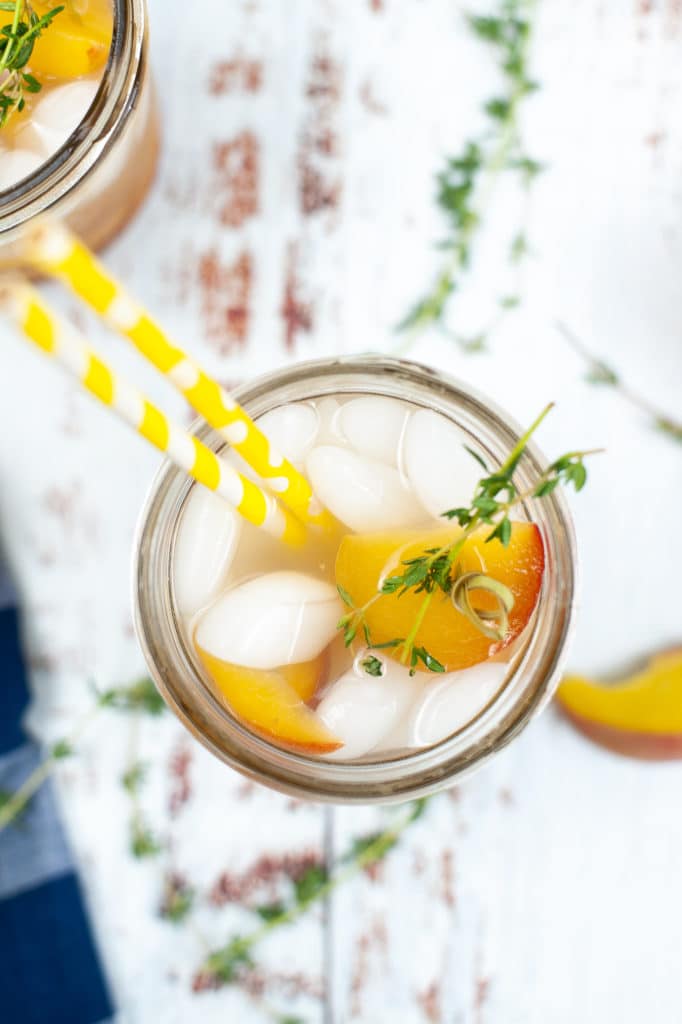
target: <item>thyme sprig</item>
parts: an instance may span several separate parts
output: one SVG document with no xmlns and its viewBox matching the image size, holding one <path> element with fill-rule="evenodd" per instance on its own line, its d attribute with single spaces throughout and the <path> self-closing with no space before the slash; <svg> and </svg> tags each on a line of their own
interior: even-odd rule
<svg viewBox="0 0 682 1024">
<path fill-rule="evenodd" d="M 160 916 L 176 925 L 181 923 L 190 913 L 193 907 L 196 894 L 194 888 L 188 883 L 184 877 L 174 872 L 168 872 L 164 878 L 162 899 L 159 911 Z"/>
<path fill-rule="evenodd" d="M 591 352 L 587 348 L 574 332 L 564 323 L 557 321 L 555 325 L 560 334 L 585 362 L 587 367 L 586 380 L 591 384 L 609 387 L 615 390 L 633 407 L 645 415 L 654 429 L 676 442 L 682 443 L 682 421 L 675 419 L 660 409 L 644 395 L 627 383 L 613 367 Z"/>
<path fill-rule="evenodd" d="M 444 325 L 446 310 L 471 264 L 475 235 L 484 220 L 485 211 L 501 173 L 509 173 L 516 176 L 527 198 L 529 188 L 542 169 L 541 163 L 526 151 L 520 124 L 520 111 L 524 100 L 539 88 L 530 75 L 529 57 L 536 0 L 501 0 L 496 13 L 490 16 L 467 15 L 467 24 L 475 36 L 494 51 L 502 78 L 503 89 L 484 103 L 485 128 L 478 136 L 468 141 L 456 156 L 448 158 L 437 177 L 437 202 L 448 224 L 449 234 L 438 246 L 445 254 L 443 264 L 427 294 L 417 302 L 399 326 L 399 330 L 417 331 L 434 324 Z M 497 311 L 489 327 L 470 337 L 451 332 L 461 346 L 472 351 L 484 347 L 487 336 L 506 314 L 520 305 L 521 297 L 518 293 L 500 295 Z M 518 269 L 529 249 L 523 217 L 509 243 L 508 256 L 510 264 Z"/>
<path fill-rule="evenodd" d="M 153 685 L 148 689 L 145 679 L 117 695 L 117 703 L 122 704 L 131 711 L 127 766 L 121 778 L 121 784 L 130 801 L 129 836 L 129 848 L 132 855 L 138 859 L 154 857 L 162 851 L 162 844 L 149 825 L 142 808 L 141 795 L 148 774 L 148 765 L 138 757 L 140 715 L 144 712 L 153 716 L 158 715 L 156 699 L 161 700 Z"/>
<path fill-rule="evenodd" d="M 133 758 L 121 778 L 121 784 L 130 798 L 131 808 L 129 831 L 129 845 L 130 851 L 135 858 L 140 859 L 155 856 L 161 852 L 162 845 L 148 824 L 140 806 L 140 795 L 147 776 L 148 764 Z"/>
<path fill-rule="evenodd" d="M 499 641 L 504 640 L 508 630 L 508 615 L 513 606 L 513 595 L 505 585 L 483 573 L 463 573 L 459 566 L 459 556 L 471 535 L 482 528 L 491 527 L 485 539 L 486 544 L 496 540 L 505 547 L 509 545 L 512 534 L 511 510 L 532 498 L 541 499 L 549 495 L 560 485 L 572 485 L 576 491 L 581 491 L 588 479 L 584 459 L 598 450 L 570 451 L 550 464 L 529 489 L 520 491 L 513 477 L 530 440 L 554 405 L 548 404 L 524 433 L 500 468 L 492 473 L 477 453 L 470 452 L 481 464 L 487 474 L 479 481 L 469 506 L 454 508 L 443 513 L 444 517 L 459 524 L 462 533 L 446 545 L 427 549 L 419 556 L 402 560 L 402 570 L 385 578 L 379 590 L 363 606 L 356 606 L 351 595 L 343 588 L 339 588 L 340 597 L 350 609 L 338 623 L 347 647 L 352 645 L 360 628 L 369 649 L 392 648 L 413 675 L 420 664 L 430 671 L 443 673 L 445 667 L 416 640 L 434 596 L 439 592 L 449 595 L 456 609 L 467 617 L 484 635 Z M 408 635 L 378 644 L 373 643 L 366 612 L 376 601 L 385 597 L 399 598 L 409 591 L 425 594 Z M 494 610 L 475 608 L 473 594 L 481 589 L 497 598 L 498 607 Z"/>
<path fill-rule="evenodd" d="M 139 711 L 157 718 L 165 711 L 166 705 L 151 679 L 147 677 L 142 677 L 129 686 L 113 688 L 105 691 L 99 695 L 99 701 L 103 707 L 125 712 L 132 712 Z"/>
<path fill-rule="evenodd" d="M 78 723 L 70 735 L 57 741 L 51 746 L 43 759 L 14 792 L 4 791 L 3 798 L 0 802 L 0 832 L 26 811 L 32 799 L 44 783 L 53 773 L 59 763 L 74 754 L 76 745 L 82 734 L 86 731 L 98 712 L 100 704 L 88 711 Z"/>
<path fill-rule="evenodd" d="M 254 950 L 273 930 L 292 924 L 301 917 L 313 906 L 331 894 L 336 888 L 383 859 L 398 843 L 403 834 L 425 813 L 429 798 L 422 798 L 407 805 L 407 811 L 402 813 L 383 830 L 364 837 L 354 839 L 349 850 L 338 859 L 336 870 L 329 871 L 322 865 L 313 865 L 297 880 L 292 900 L 287 904 L 272 904 L 253 908 L 263 923 L 247 935 L 234 935 L 224 945 L 208 954 L 195 977 L 195 990 L 211 989 L 240 982 L 246 973 L 255 967 Z"/>
<path fill-rule="evenodd" d="M 156 716 L 166 707 L 150 678 L 141 678 L 130 686 L 113 688 L 102 692 L 95 691 L 95 703 L 79 721 L 68 736 L 58 740 L 53 744 L 43 759 L 14 792 L 3 791 L 0 801 L 0 832 L 18 818 L 27 808 L 34 795 L 53 773 L 60 762 L 76 753 L 78 742 L 102 709 L 142 712 Z M 143 776 L 138 765 L 131 765 L 122 781 L 127 791 L 131 792 L 141 784 Z"/>
<path fill-rule="evenodd" d="M 28 0 L 1 0 L 0 11 L 13 12 L 13 18 L 11 23 L 0 28 L 0 130 L 4 127 L 13 112 L 21 112 L 25 105 L 25 94 L 41 92 L 42 87 L 40 80 L 25 70 L 30 61 L 36 41 L 49 26 L 57 15 L 64 10 L 64 6 L 56 6 L 40 17 L 36 14 Z"/>
</svg>

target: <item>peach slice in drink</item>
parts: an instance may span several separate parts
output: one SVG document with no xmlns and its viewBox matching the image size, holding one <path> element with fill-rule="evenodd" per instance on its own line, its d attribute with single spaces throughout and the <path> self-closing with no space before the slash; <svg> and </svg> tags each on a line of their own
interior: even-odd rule
<svg viewBox="0 0 682 1024">
<path fill-rule="evenodd" d="M 196 649 L 203 665 L 230 709 L 251 728 L 265 737 L 304 753 L 319 754 L 332 753 L 344 744 L 332 734 L 305 702 L 311 699 L 318 686 L 325 667 L 325 654 L 310 661 L 269 670 L 256 669 L 237 666 L 212 656 L 197 645 Z"/>
<path fill-rule="evenodd" d="M 65 9 L 58 13 L 43 34 L 37 39 L 29 64 L 31 72 L 39 77 L 55 78 L 68 80 L 90 74 L 103 68 L 107 60 L 111 43 L 113 28 L 113 9 L 111 0 L 81 0 L 80 4 L 66 4 Z M 56 4 L 34 0 L 33 7 L 38 16 L 44 15 Z M 11 20 L 11 15 L 2 14 L 3 21 Z"/>
<path fill-rule="evenodd" d="M 497 539 L 486 543 L 491 527 L 482 527 L 467 540 L 457 561 L 463 572 L 482 572 L 505 584 L 514 595 L 514 604 L 509 617 L 509 631 L 504 641 L 491 640 L 480 632 L 468 619 L 454 608 L 449 595 L 436 591 L 416 636 L 416 644 L 423 647 L 450 671 L 463 669 L 486 660 L 513 642 L 527 625 L 538 600 L 544 569 L 544 548 L 539 529 L 534 524 L 518 522 L 513 524 L 510 543 L 506 548 Z M 405 572 L 403 561 L 418 557 L 428 549 L 440 548 L 456 540 L 462 531 L 459 526 L 449 526 L 426 533 L 402 530 L 344 536 L 337 556 L 336 581 L 352 597 L 356 607 L 362 606 L 376 595 L 386 577 Z M 380 595 L 367 609 L 366 620 L 374 644 L 407 637 L 420 611 L 425 595 L 412 589 L 402 595 Z M 474 603 L 478 608 L 492 610 L 496 607 L 494 598 L 483 592 L 476 594 Z"/>
<path fill-rule="evenodd" d="M 306 704 L 311 701 L 317 690 L 327 667 L 328 658 L 326 652 L 322 652 L 318 657 L 309 661 L 296 664 L 282 666 L 276 670 L 295 691 Z"/>
</svg>

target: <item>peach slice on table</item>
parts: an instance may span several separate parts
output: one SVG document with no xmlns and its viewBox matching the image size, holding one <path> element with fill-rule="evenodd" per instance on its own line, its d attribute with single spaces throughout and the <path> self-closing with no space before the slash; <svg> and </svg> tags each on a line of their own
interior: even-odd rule
<svg viewBox="0 0 682 1024">
<path fill-rule="evenodd" d="M 509 631 L 504 642 L 489 639 L 453 607 L 450 597 L 441 591 L 436 592 L 417 634 L 416 644 L 424 647 L 451 672 L 485 661 L 513 642 L 527 625 L 538 600 L 544 569 L 544 547 L 539 529 L 533 524 L 516 521 L 513 525 L 510 543 L 506 548 L 497 539 L 486 543 L 491 527 L 484 527 L 472 534 L 461 551 L 458 562 L 463 572 L 483 572 L 509 587 L 514 597 L 514 605 L 509 616 Z M 387 576 L 399 574 L 404 570 L 402 561 L 420 556 L 427 549 L 438 548 L 455 541 L 462 531 L 459 526 L 450 526 L 429 532 L 401 530 L 349 535 L 343 538 L 336 560 L 336 582 L 352 597 L 356 607 L 362 606 L 374 596 Z M 378 644 L 408 635 L 425 597 L 411 590 L 401 595 L 382 595 L 367 609 L 366 618 L 373 643 Z M 481 609 L 495 609 L 495 599 L 481 591 L 474 603 Z"/>
<path fill-rule="evenodd" d="M 665 760 L 682 758 L 682 647 L 661 652 L 651 657 L 642 670 L 612 683 L 602 683 L 578 676 L 567 676 L 560 685 L 555 697 L 565 715 L 588 738 L 612 751 L 629 756 L 651 760 Z"/>
<path fill-rule="evenodd" d="M 220 694 L 234 714 L 252 729 L 267 738 L 301 752 L 318 754 L 329 753 L 343 746 L 342 741 L 332 734 L 305 702 L 311 699 L 320 681 L 325 665 L 324 654 L 310 661 L 271 670 L 254 669 L 235 665 L 209 655 L 197 645 L 196 649 L 201 661 Z"/>
</svg>

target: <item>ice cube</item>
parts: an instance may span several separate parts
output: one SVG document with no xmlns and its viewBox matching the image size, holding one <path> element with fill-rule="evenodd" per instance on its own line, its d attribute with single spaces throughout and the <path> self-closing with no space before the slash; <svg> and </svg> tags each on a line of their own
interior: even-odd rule
<svg viewBox="0 0 682 1024">
<path fill-rule="evenodd" d="M 306 574 L 293 571 L 277 571 L 254 578 L 229 590 L 201 615 L 195 633 L 196 644 L 209 654 L 228 662 L 250 668 L 267 669 L 308 661 L 318 656 L 335 636 L 338 620 L 344 613 L 335 586 Z"/>
<path fill-rule="evenodd" d="M 84 118 L 95 97 L 100 83 L 94 79 L 79 79 L 52 89 L 38 98 L 26 126 L 16 135 L 19 144 L 33 150 L 41 155 L 41 163 L 58 150 L 72 134 Z"/>
<path fill-rule="evenodd" d="M 10 188 L 26 177 L 33 173 L 44 161 L 43 157 L 27 149 L 20 149 L 6 150 L 0 146 L 0 191 Z"/>
<path fill-rule="evenodd" d="M 339 426 L 353 448 L 361 454 L 393 466 L 398 466 L 400 447 L 404 430 L 410 411 L 402 402 L 388 397 L 367 397 L 353 399 L 342 406 L 339 416 Z"/>
<path fill-rule="evenodd" d="M 174 556 L 174 581 L 176 600 L 181 614 L 189 616 L 203 608 L 214 595 L 226 577 L 232 563 L 239 539 L 242 525 L 240 515 L 221 498 L 204 487 L 196 485 L 192 490 L 183 511 L 179 527 Z"/>
<path fill-rule="evenodd" d="M 424 747 L 440 742 L 470 722 L 488 703 L 501 687 L 509 668 L 506 663 L 489 661 L 469 668 L 442 676 L 431 676 L 424 686 L 421 695 L 399 726 L 382 745 L 382 749 L 408 747 Z"/>
<path fill-rule="evenodd" d="M 387 658 L 379 658 L 384 666 L 384 676 L 376 677 L 368 674 L 357 659 L 353 668 L 332 684 L 317 709 L 317 714 L 331 732 L 344 742 L 344 746 L 330 756 L 337 760 L 359 757 L 368 753 L 380 744 L 383 738 L 393 730 L 419 696 L 422 688 L 418 680 L 410 677 L 408 669 Z"/>
<path fill-rule="evenodd" d="M 411 526 L 424 521 L 426 517 L 420 504 L 404 483 L 396 469 L 347 449 L 330 445 L 321 445 L 312 450 L 306 461 L 307 471 L 313 490 L 322 503 L 343 523 L 351 529 L 359 532 Z"/>
<path fill-rule="evenodd" d="M 456 426 L 441 415 L 429 410 L 420 410 L 411 416 L 406 428 L 404 442 L 404 465 L 407 476 L 417 497 L 425 509 L 435 518 L 451 508 L 469 505 L 483 468 L 463 446 L 466 442 L 466 437 Z"/>
<path fill-rule="evenodd" d="M 313 444 L 317 436 L 319 424 L 318 414 L 313 406 L 303 403 L 292 403 L 273 409 L 258 419 L 258 425 L 272 442 L 278 452 L 294 464 L 300 467 Z"/>
<path fill-rule="evenodd" d="M 339 420 L 342 407 L 337 399 L 332 396 L 325 396 L 316 401 L 316 408 L 319 419 L 319 431 L 316 439 L 318 444 L 345 444 L 345 436 L 341 430 Z"/>
</svg>

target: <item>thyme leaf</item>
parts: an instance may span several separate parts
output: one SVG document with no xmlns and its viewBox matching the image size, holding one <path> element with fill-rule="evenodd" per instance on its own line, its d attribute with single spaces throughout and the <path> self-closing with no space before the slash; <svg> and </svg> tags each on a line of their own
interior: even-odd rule
<svg viewBox="0 0 682 1024">
<path fill-rule="evenodd" d="M 156 856 L 162 850 L 162 845 L 144 819 L 140 812 L 136 812 L 131 820 L 130 843 L 130 850 L 133 856 L 138 859 L 143 859 Z"/>
<path fill-rule="evenodd" d="M 155 717 L 161 715 L 165 709 L 165 702 L 155 687 L 151 679 L 147 677 L 142 677 L 130 686 L 114 688 L 103 692 L 99 696 L 99 702 L 101 706 L 127 712 L 140 711 Z"/>
<path fill-rule="evenodd" d="M 383 665 L 380 659 L 371 655 L 359 662 L 367 674 L 373 677 L 381 677 L 384 672 Z"/>
</svg>

